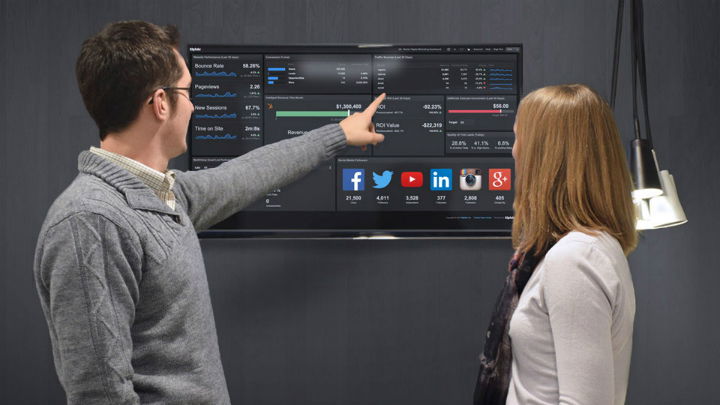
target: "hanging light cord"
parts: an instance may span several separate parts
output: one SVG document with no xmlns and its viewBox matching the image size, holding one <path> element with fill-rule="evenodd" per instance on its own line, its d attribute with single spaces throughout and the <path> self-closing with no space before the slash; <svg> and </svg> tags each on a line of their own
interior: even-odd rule
<svg viewBox="0 0 720 405">
<path fill-rule="evenodd" d="M 644 39 L 644 9 L 642 0 L 632 0 L 635 7 L 636 26 L 637 32 L 636 38 L 637 44 L 637 59 L 643 105 L 646 138 L 651 148 L 653 148 L 649 115 L 649 109 L 647 91 L 646 66 Z"/>
<path fill-rule="evenodd" d="M 638 75 L 640 83 L 645 125 L 646 137 L 652 149 L 652 138 L 650 126 L 648 106 L 646 71 L 644 40 L 644 10 L 642 0 L 631 0 L 631 51 L 632 73 L 633 119 L 635 134 L 635 139 L 642 139 L 638 110 L 637 95 Z M 610 101 L 610 106 L 614 109 L 617 96 L 617 88 L 620 52 L 621 48 L 624 12 L 625 4 L 625 0 L 618 0 L 618 4 L 616 20 L 615 42 L 613 60 L 612 79 Z"/>
<path fill-rule="evenodd" d="M 619 57 L 620 53 L 623 24 L 624 0 L 618 0 L 616 23 L 615 41 L 613 63 L 612 78 L 610 102 L 610 107 L 614 110 L 617 91 L 618 68 L 619 64 Z"/>
<path fill-rule="evenodd" d="M 631 50 L 632 72 L 632 94 L 633 116 L 633 120 L 635 139 L 641 139 L 641 129 L 638 114 L 637 89 L 638 63 L 638 18 L 636 5 L 638 1 L 634 0 L 631 0 Z"/>
</svg>

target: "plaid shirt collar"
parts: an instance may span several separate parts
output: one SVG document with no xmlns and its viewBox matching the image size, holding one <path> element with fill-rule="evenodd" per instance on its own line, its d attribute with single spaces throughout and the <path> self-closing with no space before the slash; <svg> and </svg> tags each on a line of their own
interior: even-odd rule
<svg viewBox="0 0 720 405">
<path fill-rule="evenodd" d="M 175 174 L 172 170 L 168 170 L 163 173 L 125 156 L 92 146 L 90 146 L 90 152 L 105 158 L 136 176 L 146 185 L 162 200 L 171 208 L 175 210 L 175 197 L 172 190 L 175 180 Z"/>
</svg>

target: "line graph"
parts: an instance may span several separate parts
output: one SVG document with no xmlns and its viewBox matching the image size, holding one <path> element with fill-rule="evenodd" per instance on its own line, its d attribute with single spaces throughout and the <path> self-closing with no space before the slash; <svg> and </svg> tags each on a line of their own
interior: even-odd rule
<svg viewBox="0 0 720 405">
<path fill-rule="evenodd" d="M 196 78 L 197 77 L 237 77 L 237 73 L 233 72 L 215 71 L 202 71 L 204 72 L 199 72 L 195 73 Z"/>
<path fill-rule="evenodd" d="M 237 97 L 237 93 L 233 93 L 228 91 L 223 94 L 213 93 L 199 93 L 194 96 L 197 98 L 233 98 Z"/>
<path fill-rule="evenodd" d="M 227 133 L 223 135 L 200 135 L 195 137 L 195 139 L 202 140 L 233 140 L 237 138 L 237 135 L 233 135 L 229 133 Z"/>
<path fill-rule="evenodd" d="M 197 114 L 196 113 L 195 118 L 199 119 L 206 118 L 228 119 L 237 118 L 237 114 L 235 113 L 231 113 L 233 114 Z"/>
<path fill-rule="evenodd" d="M 514 70 L 510 68 L 504 68 L 497 67 L 489 69 L 488 81 L 487 82 L 489 90 L 512 91 L 514 87 L 515 77 Z"/>
</svg>

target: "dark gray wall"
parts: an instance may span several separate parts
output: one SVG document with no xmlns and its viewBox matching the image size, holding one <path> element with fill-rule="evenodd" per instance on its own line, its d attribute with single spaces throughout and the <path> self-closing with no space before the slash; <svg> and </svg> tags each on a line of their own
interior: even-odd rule
<svg viewBox="0 0 720 405">
<path fill-rule="evenodd" d="M 0 1 L 0 317 L 0 403 L 58 404 L 64 400 L 52 363 L 48 332 L 32 282 L 32 260 L 37 234 L 49 204 L 75 176 L 77 152 L 97 143 L 96 130 L 83 108 L 72 70 L 81 42 L 109 22 L 122 19 L 140 19 L 179 25 L 186 43 L 322 43 L 333 42 L 472 43 L 521 42 L 525 45 L 525 90 L 556 83 L 583 82 L 608 95 L 615 11 L 615 0 L 441 1 L 78 1 Z M 264 240 L 204 240 L 203 245 L 228 384 L 235 404 L 466 404 L 471 397 L 483 333 L 511 251 L 508 240 L 298 241 Z M 720 274 L 713 252 L 717 248 L 720 140 L 719 129 L 720 1 L 646 0 L 646 40 L 651 114 L 659 163 L 673 173 L 690 222 L 684 226 L 645 233 L 636 252 L 630 257 L 637 297 L 636 327 L 628 404 L 709 404 L 720 398 L 720 360 L 717 292 Z M 628 54 L 624 54 L 618 116 L 623 135 L 630 141 Z M 184 157 L 173 164 L 184 169 Z"/>
</svg>

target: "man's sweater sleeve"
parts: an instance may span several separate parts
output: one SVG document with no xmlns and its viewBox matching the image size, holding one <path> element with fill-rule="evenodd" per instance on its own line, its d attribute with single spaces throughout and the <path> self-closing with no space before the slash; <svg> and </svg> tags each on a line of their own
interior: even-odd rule
<svg viewBox="0 0 720 405">
<path fill-rule="evenodd" d="M 133 370 L 131 362 L 132 342 L 130 329 L 134 319 L 134 311 L 139 295 L 138 288 L 142 259 L 131 245 L 136 240 L 104 217 L 93 213 L 78 213 L 63 220 L 48 230 L 44 238 L 36 281 L 40 294 L 48 298 L 44 303 L 58 376 L 67 396 L 68 404 L 136 404 L 140 401 L 132 385 Z"/>
<path fill-rule="evenodd" d="M 542 280 L 544 285 L 543 291 L 548 313 L 555 348 L 559 395 L 559 403 L 563 405 L 612 405 L 614 395 L 613 352 L 611 335 L 613 307 L 619 282 L 608 259 L 589 244 L 577 242 L 563 245 L 548 254 Z"/>
<path fill-rule="evenodd" d="M 229 161 L 215 168 L 198 171 L 177 172 L 174 192 L 177 198 L 186 210 L 196 229 L 201 230 L 206 229 L 230 216 L 264 195 L 271 190 L 283 186 L 304 176 L 320 163 L 333 157 L 346 146 L 346 139 L 343 131 L 338 124 L 330 124 L 300 136 L 261 147 Z"/>
</svg>

